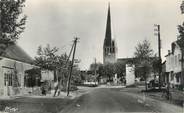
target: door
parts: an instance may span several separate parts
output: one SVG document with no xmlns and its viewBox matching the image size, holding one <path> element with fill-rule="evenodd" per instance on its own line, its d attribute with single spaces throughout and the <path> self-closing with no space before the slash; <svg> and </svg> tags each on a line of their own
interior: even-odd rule
<svg viewBox="0 0 184 113">
<path fill-rule="evenodd" d="M 3 66 L 3 70 L 4 82 L 4 96 L 10 96 L 12 93 L 13 77 L 13 69 L 9 68 L 4 68 Z"/>
</svg>

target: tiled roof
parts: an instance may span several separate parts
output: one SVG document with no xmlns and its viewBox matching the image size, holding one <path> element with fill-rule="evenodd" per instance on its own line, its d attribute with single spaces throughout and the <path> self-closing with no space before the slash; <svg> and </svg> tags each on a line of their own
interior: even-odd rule
<svg viewBox="0 0 184 113">
<path fill-rule="evenodd" d="M 6 49 L 3 55 L 2 56 L 6 58 L 12 59 L 18 61 L 27 63 L 32 64 L 33 63 L 33 59 L 20 47 L 16 44 L 15 43 L 11 43 Z"/>
</svg>

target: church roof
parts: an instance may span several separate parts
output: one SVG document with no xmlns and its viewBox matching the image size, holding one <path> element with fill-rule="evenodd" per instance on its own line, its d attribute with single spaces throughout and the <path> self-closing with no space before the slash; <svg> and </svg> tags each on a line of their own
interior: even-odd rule
<svg viewBox="0 0 184 113">
<path fill-rule="evenodd" d="M 33 63 L 33 59 L 20 47 L 16 44 L 15 43 L 11 43 L 5 50 L 3 54 L 2 53 L 2 57 L 8 58 L 11 59 L 18 61 L 27 63 L 32 64 Z"/>
</svg>

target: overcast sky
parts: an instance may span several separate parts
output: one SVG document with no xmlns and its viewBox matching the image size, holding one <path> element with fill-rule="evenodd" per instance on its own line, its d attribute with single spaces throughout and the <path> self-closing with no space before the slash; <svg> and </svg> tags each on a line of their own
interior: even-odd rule
<svg viewBox="0 0 184 113">
<path fill-rule="evenodd" d="M 111 15 L 113 35 L 117 43 L 118 51 L 117 57 L 120 58 L 132 57 L 137 43 L 147 39 L 151 42 L 152 47 L 157 53 L 157 38 L 154 34 L 154 24 L 160 24 L 161 28 L 162 48 L 162 53 L 163 59 L 167 52 L 170 47 L 171 42 L 175 41 L 177 36 L 177 25 L 181 24 L 184 19 L 184 15 L 181 15 L 180 8 L 181 0 L 26 0 L 26 7 L 24 8 L 24 12 L 28 17 L 25 32 L 23 33 L 18 41 L 18 43 L 27 53 L 33 57 L 36 55 L 37 47 L 40 45 L 44 46 L 47 44 L 60 48 L 60 53 L 69 52 L 71 47 L 73 38 L 76 36 L 80 38 L 80 40 L 77 46 L 76 57 L 81 60 L 80 67 L 83 69 L 88 69 L 90 64 L 94 61 L 95 56 L 98 62 L 103 62 L 103 43 L 105 36 L 105 31 L 108 5 L 108 1 L 110 1 L 111 9 Z"/>
</svg>

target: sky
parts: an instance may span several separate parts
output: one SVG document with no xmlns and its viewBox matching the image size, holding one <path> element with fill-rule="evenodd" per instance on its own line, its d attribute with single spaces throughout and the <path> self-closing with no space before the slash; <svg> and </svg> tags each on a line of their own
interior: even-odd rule
<svg viewBox="0 0 184 113">
<path fill-rule="evenodd" d="M 165 59 L 164 55 L 165 56 L 171 47 L 171 43 L 177 39 L 178 32 L 177 31 L 177 25 L 181 24 L 184 20 L 184 15 L 181 15 L 180 6 L 182 0 L 26 0 L 25 6 L 23 10 L 24 14 L 28 15 L 25 32 L 22 33 L 19 40 L 17 42 L 33 59 L 36 55 L 37 49 L 39 45 L 46 46 L 46 44 L 50 44 L 51 47 L 56 47 L 60 48 L 58 54 L 62 54 L 66 52 L 68 55 L 73 42 L 74 37 L 80 37 L 78 44 L 77 42 L 76 58 L 81 60 L 79 65 L 81 69 L 88 69 L 90 64 L 93 63 L 96 57 L 98 63 L 103 61 L 103 42 L 105 37 L 105 33 L 107 14 L 108 2 L 110 2 L 111 10 L 111 15 L 112 37 L 116 40 L 118 51 L 117 58 L 122 58 L 133 57 L 136 45 L 141 42 L 145 39 L 149 40 L 153 49 L 155 53 L 158 53 L 158 40 L 156 36 L 154 36 L 154 24 L 159 24 L 161 29 L 162 51 L 161 49 L 163 61 Z"/>
</svg>

